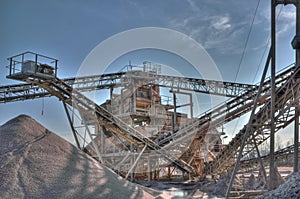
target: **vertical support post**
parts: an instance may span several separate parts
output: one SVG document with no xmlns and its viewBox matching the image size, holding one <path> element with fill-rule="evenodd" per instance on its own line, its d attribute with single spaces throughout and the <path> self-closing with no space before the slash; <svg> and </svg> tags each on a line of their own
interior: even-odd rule
<svg viewBox="0 0 300 199">
<path fill-rule="evenodd" d="M 23 66 L 24 60 L 24 55 L 26 54 L 22 54 L 22 59 L 21 63 Z"/>
<path fill-rule="evenodd" d="M 23 63 L 24 57 L 26 53 L 23 53 L 22 56 L 22 63 L 23 65 L 24 61 Z M 14 70 L 15 68 L 15 62 L 14 64 Z M 21 72 L 22 70 L 22 65 L 21 66 Z"/>
<path fill-rule="evenodd" d="M 132 89 L 131 93 L 132 91 L 132 98 L 133 96 L 132 101 L 132 112 L 135 113 L 136 113 L 137 96 L 138 86 L 136 89 L 135 86 L 136 84 L 134 79 L 133 82 L 131 89 Z"/>
<path fill-rule="evenodd" d="M 193 103 L 192 94 L 188 95 L 190 96 L 190 111 L 191 117 L 193 120 Z"/>
<path fill-rule="evenodd" d="M 176 95 L 177 94 L 173 93 L 173 104 L 174 108 L 173 119 L 172 126 L 173 124 L 172 128 L 172 132 L 176 132 L 175 131 L 177 125 L 177 121 L 176 106 L 177 106 L 176 101 Z"/>
<path fill-rule="evenodd" d="M 12 68 L 13 66 L 12 62 L 12 58 L 8 59 L 10 60 L 10 63 L 9 74 L 11 77 L 12 72 Z"/>
<path fill-rule="evenodd" d="M 38 58 L 38 54 L 35 54 L 35 74 L 37 72 L 37 68 Z"/>
<path fill-rule="evenodd" d="M 299 107 L 297 106 L 295 110 L 295 116 L 294 137 L 294 157 L 293 172 L 298 172 L 299 170 L 298 155 L 299 157 Z"/>
<path fill-rule="evenodd" d="M 130 174 L 130 181 L 133 182 L 134 180 L 134 174 L 132 171 Z M 134 163 L 135 155 L 133 154 L 132 158 L 130 160 L 130 164 L 133 165 Z M 128 173 L 129 175 L 129 172 Z M 127 175 L 127 177 L 128 177 L 128 176 Z M 125 178 L 126 180 L 126 177 Z"/>
<path fill-rule="evenodd" d="M 148 183 L 150 183 L 152 178 L 152 171 L 151 158 L 149 154 L 148 157 Z"/>
<path fill-rule="evenodd" d="M 276 184 L 275 183 L 275 165 L 274 160 L 275 140 L 275 108 L 275 73 L 276 67 L 275 69 L 276 61 L 276 2 L 275 0 L 271 0 L 271 53 L 272 57 L 271 62 L 271 111 L 270 115 L 271 119 L 270 126 L 271 131 L 270 134 L 270 154 L 269 165 L 270 169 L 269 174 L 269 189 L 271 190 L 275 189 Z"/>
<path fill-rule="evenodd" d="M 110 87 L 110 100 L 112 101 L 113 95 L 113 87 Z M 112 103 L 112 102 L 111 102 L 111 103 Z"/>
<path fill-rule="evenodd" d="M 295 117 L 294 140 L 294 161 L 293 170 L 294 172 L 298 172 L 299 170 L 299 156 L 298 158 L 299 152 L 299 99 L 298 101 L 299 94 L 299 90 L 297 87 L 296 93 L 296 97 L 297 101 L 295 112 Z M 296 4 L 295 2 L 296 10 L 296 37 L 298 36 L 299 38 L 300 34 L 300 1 L 298 0 Z M 296 50 L 296 67 L 300 67 L 300 49 L 299 46 Z M 297 76 L 298 78 L 298 75 Z"/>
<path fill-rule="evenodd" d="M 105 138 L 104 134 L 103 129 L 99 124 L 95 124 L 97 125 L 97 130 L 99 135 L 100 133 L 100 143 L 101 141 L 100 149 L 100 153 L 103 154 L 105 153 Z"/>
<path fill-rule="evenodd" d="M 124 112 L 124 102 L 126 102 L 126 98 L 124 98 L 124 96 L 123 92 L 124 88 L 122 89 L 121 90 L 121 95 L 120 93 L 122 101 L 121 99 L 120 101 L 120 107 L 121 107 L 119 111 L 119 113 L 121 116 Z"/>
<path fill-rule="evenodd" d="M 160 178 L 160 170 L 159 159 L 158 157 L 157 164 L 157 180 L 161 179 Z"/>
<path fill-rule="evenodd" d="M 55 60 L 55 77 L 57 77 L 57 66 L 58 60 Z"/>
</svg>

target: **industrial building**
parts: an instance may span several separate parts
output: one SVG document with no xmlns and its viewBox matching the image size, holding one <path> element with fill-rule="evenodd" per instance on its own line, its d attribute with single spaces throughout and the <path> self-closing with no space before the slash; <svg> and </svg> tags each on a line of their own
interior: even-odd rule
<svg viewBox="0 0 300 199">
<path fill-rule="evenodd" d="M 230 173 L 232 177 L 228 190 L 229 194 L 238 168 L 260 167 L 264 171 L 264 176 L 268 182 L 265 163 L 269 163 L 270 189 L 273 189 L 275 160 L 285 156 L 288 162 L 293 154 L 294 172 L 298 171 L 299 107 L 300 17 L 296 22 L 298 26 L 296 35 L 292 42 L 292 46 L 296 51 L 296 63 L 279 72 L 274 69 L 275 49 L 275 32 L 272 33 L 272 45 L 259 86 L 247 84 L 162 75 L 160 65 L 149 62 L 145 62 L 138 66 L 128 65 L 124 70 L 114 73 L 63 79 L 57 78 L 57 70 L 58 60 L 31 52 L 26 52 L 9 58 L 10 64 L 8 78 L 22 81 L 26 83 L 0 87 L 0 103 L 51 96 L 57 97 L 63 104 L 77 147 L 88 154 L 120 175 L 132 181 L 142 179 L 146 180 L 179 179 L 198 179 L 210 175 L 216 179 L 225 173 Z M 194 104 L 193 92 L 215 95 L 228 96 L 228 100 L 195 118 L 193 108 Z M 294 146 L 275 152 L 274 147 L 274 134 L 292 123 L 295 122 L 295 138 Z M 249 120 L 228 144 L 224 145 L 221 140 L 225 133 L 219 130 L 223 125 L 247 113 L 250 114 Z M 103 89 L 109 89 L 110 95 L 103 104 L 98 104 L 83 93 Z M 270 154 L 267 158 L 261 156 L 258 146 L 270 138 Z M 177 95 L 185 95 L 190 99 L 184 103 L 178 103 Z M 277 1 L 273 8 L 274 12 L 277 4 L 286 4 L 294 1 Z M 271 76 L 268 80 L 265 74 L 271 64 Z M 300 16 L 299 0 L 294 2 L 297 8 L 297 16 Z M 161 88 L 168 88 L 168 95 L 164 96 Z M 180 112 L 181 107 L 187 107 L 188 112 Z"/>
</svg>

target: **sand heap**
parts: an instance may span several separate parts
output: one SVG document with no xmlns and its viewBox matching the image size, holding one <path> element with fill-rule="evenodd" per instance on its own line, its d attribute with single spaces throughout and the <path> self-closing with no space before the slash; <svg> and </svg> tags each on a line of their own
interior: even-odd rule
<svg viewBox="0 0 300 199">
<path fill-rule="evenodd" d="M 138 186 L 122 179 L 110 170 L 101 165 L 93 159 L 63 139 L 48 130 L 28 116 L 23 115 L 11 120 L 0 127 L 0 194 L 1 198 L 95 198 L 155 198 Z"/>
</svg>

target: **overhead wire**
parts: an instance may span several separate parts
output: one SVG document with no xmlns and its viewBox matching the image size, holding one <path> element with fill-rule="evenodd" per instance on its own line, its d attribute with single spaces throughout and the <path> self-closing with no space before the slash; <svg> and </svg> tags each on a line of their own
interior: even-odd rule
<svg viewBox="0 0 300 199">
<path fill-rule="evenodd" d="M 238 69 L 234 79 L 234 82 L 238 81 L 237 80 L 238 75 L 241 67 L 241 65 L 243 61 L 245 54 L 248 43 L 252 30 L 255 19 L 257 14 L 257 10 L 258 10 L 260 4 L 260 0 L 258 0 L 258 1 L 254 14 L 252 19 L 251 24 L 246 40 L 243 50 L 243 52 L 241 58 L 239 62 Z"/>
<path fill-rule="evenodd" d="M 269 37 L 267 42 L 266 43 L 266 47 L 265 45 L 264 51 L 262 55 L 256 71 L 254 77 L 252 81 L 254 83 L 259 70 L 261 65 L 263 61 L 267 50 L 270 42 L 270 37 Z"/>
<path fill-rule="evenodd" d="M 271 40 L 270 35 L 266 44 L 265 48 L 259 63 L 255 74 L 253 79 L 252 82 L 255 83 L 255 80 L 259 70 L 262 65 L 262 63 L 264 60 L 264 58 L 266 54 L 268 47 L 270 44 L 270 38 Z M 280 17 L 281 12 L 283 7 L 283 5 L 282 5 L 277 15 L 276 20 L 277 22 Z"/>
<path fill-rule="evenodd" d="M 260 66 L 261 66 L 263 61 L 269 45 L 270 39 L 270 37 L 269 37 L 267 42 L 263 53 L 259 63 L 254 77 L 252 82 L 254 82 L 259 70 Z M 232 132 L 231 137 L 233 137 L 233 135 L 235 132 L 239 123 L 240 116 L 237 120 L 237 121 Z M 282 5 L 277 15 L 276 20 L 277 21 L 279 20 L 280 16 L 280 15 L 282 11 L 283 6 Z M 259 2 L 258 3 L 259 5 Z"/>
<path fill-rule="evenodd" d="M 241 58 L 239 62 L 238 69 L 234 79 L 234 82 L 238 81 L 237 80 L 238 75 L 244 58 L 246 51 L 246 49 L 248 45 L 249 40 L 252 30 L 253 26 L 257 13 L 260 3 L 260 0 L 258 0 L 255 10 L 251 23 L 250 27 L 246 40 L 243 51 Z M 233 135 L 236 129 L 238 124 L 239 124 L 239 121 L 240 117 L 239 117 L 230 136 L 233 137 Z"/>
</svg>

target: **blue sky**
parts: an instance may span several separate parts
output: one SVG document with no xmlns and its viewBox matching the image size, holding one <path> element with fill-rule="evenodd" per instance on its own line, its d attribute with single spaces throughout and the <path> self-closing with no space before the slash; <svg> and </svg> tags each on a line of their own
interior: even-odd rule
<svg viewBox="0 0 300 199">
<path fill-rule="evenodd" d="M 224 80 L 248 83 L 258 83 L 264 62 L 259 65 L 270 35 L 270 1 L 262 0 L 259 5 L 244 57 L 238 75 L 237 72 L 250 26 L 258 1 L 238 0 L 213 0 L 156 0 L 152 1 L 140 0 L 103 0 L 99 1 L 93 0 L 86 1 L 56 0 L 49 1 L 29 0 L 25 1 L 17 0 L 0 0 L 0 7 L 1 43 L 0 60 L 0 84 L 4 85 L 18 82 L 5 79 L 8 70 L 4 67 L 9 64 L 5 58 L 28 50 L 59 59 L 59 77 L 66 77 L 75 76 L 81 64 L 90 51 L 100 43 L 110 37 L 118 33 L 135 28 L 148 27 L 156 27 L 172 29 L 187 35 L 202 45 L 210 55 L 216 64 Z M 44 115 L 41 115 L 42 105 L 42 99 L 4 104 L 0 104 L 0 125 L 9 119 L 22 113 L 30 115 L 52 130 L 65 137 L 69 136 L 69 128 L 62 105 L 56 98 L 46 98 L 45 102 Z M 278 13 L 281 8 L 277 26 L 277 71 L 294 62 L 294 53 L 291 47 L 290 43 L 295 33 L 295 10 L 293 6 L 278 6 Z M 122 57 L 114 63 L 121 67 L 131 61 L 135 64 L 139 64 L 144 59 L 168 65 L 174 64 L 171 60 L 178 59 L 158 51 L 142 50 Z"/>
</svg>

